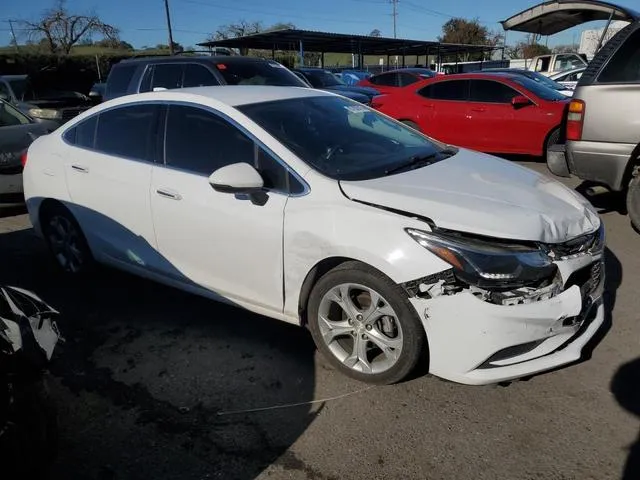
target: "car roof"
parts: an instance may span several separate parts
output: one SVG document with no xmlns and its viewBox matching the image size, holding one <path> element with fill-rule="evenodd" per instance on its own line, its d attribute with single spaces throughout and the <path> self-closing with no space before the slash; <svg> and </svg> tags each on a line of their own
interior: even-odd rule
<svg viewBox="0 0 640 480">
<path fill-rule="evenodd" d="M 429 79 L 424 80 L 432 82 L 455 79 L 489 79 L 498 77 L 499 78 L 508 79 L 521 78 L 521 75 L 517 73 L 503 72 L 493 72 L 480 71 L 476 72 L 472 72 L 456 74 L 452 74 L 441 76 L 439 76 Z"/>
<path fill-rule="evenodd" d="M 410 73 L 428 73 L 426 72 L 436 73 L 432 70 L 427 68 L 410 67 L 408 68 L 400 68 L 383 72 L 381 72 L 375 75 L 379 75 L 391 73 L 403 73 L 401 72 Z"/>
<path fill-rule="evenodd" d="M 264 86 L 243 85 L 245 86 L 212 86 L 176 89 L 122 96 L 105 103 L 110 105 L 125 104 L 133 102 L 154 100 L 159 101 L 188 101 L 195 102 L 208 99 L 233 107 L 250 104 L 289 99 L 331 96 L 335 96 L 335 94 L 316 89 L 301 87 Z"/>
<path fill-rule="evenodd" d="M 223 55 L 213 56 L 201 56 L 157 56 L 139 57 L 124 59 L 118 64 L 145 63 L 190 63 L 197 62 L 220 63 L 231 64 L 265 62 L 275 62 L 275 60 L 265 59 L 256 57 L 234 56 Z"/>
</svg>

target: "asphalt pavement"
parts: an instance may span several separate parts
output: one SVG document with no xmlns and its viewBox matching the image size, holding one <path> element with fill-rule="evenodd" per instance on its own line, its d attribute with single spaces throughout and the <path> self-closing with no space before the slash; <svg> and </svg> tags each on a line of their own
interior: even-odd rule
<svg viewBox="0 0 640 480">
<path fill-rule="evenodd" d="M 18 209 L 6 210 L 0 222 L 0 282 L 32 289 L 64 314 L 60 327 L 67 341 L 58 349 L 48 383 L 59 408 L 60 428 L 59 456 L 51 477 L 62 480 L 186 479 L 356 479 L 639 480 L 640 471 L 640 235 L 632 230 L 616 195 L 606 194 L 592 198 L 605 220 L 608 241 L 606 299 L 609 324 L 582 363 L 504 386 L 472 387 L 445 382 L 419 371 L 412 380 L 389 387 L 371 387 L 342 376 L 317 354 L 309 334 L 302 329 L 187 294 L 105 268 L 88 281 L 72 281 L 59 274 L 41 241 L 33 234 L 27 216 Z M 543 163 L 522 162 L 528 167 L 544 172 Z"/>
</svg>

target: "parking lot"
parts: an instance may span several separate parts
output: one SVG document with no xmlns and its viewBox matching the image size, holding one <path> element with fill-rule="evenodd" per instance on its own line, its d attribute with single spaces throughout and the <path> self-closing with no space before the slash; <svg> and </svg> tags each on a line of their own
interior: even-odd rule
<svg viewBox="0 0 640 480">
<path fill-rule="evenodd" d="M 639 238 L 610 197 L 593 199 L 605 220 L 608 239 L 607 264 L 607 310 L 612 325 L 586 362 L 506 386 L 470 387 L 440 381 L 421 372 L 409 381 L 390 387 L 369 387 L 337 373 L 316 352 L 312 340 L 304 330 L 110 270 L 103 270 L 90 281 L 72 282 L 59 274 L 40 240 L 34 236 L 25 212 L 9 210 L 0 221 L 1 281 L 33 290 L 65 314 L 60 328 L 66 338 L 53 365 L 50 386 L 59 407 L 61 433 L 58 458 L 53 477 L 57 479 L 240 479 L 269 478 L 326 480 L 331 479 L 624 479 L 640 479 L 640 359 L 638 313 L 640 306 L 637 284 L 640 280 Z M 543 163 L 521 162 L 528 167 L 543 171 Z"/>
</svg>

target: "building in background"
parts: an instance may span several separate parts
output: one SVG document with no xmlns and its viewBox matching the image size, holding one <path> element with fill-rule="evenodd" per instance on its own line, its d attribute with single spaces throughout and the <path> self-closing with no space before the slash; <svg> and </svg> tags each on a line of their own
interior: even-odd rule
<svg viewBox="0 0 640 480">
<path fill-rule="evenodd" d="M 603 28 L 597 29 L 584 30 L 582 33 L 578 53 L 585 54 L 590 61 L 595 55 L 599 40 L 604 30 L 604 26 Z M 628 22 L 622 21 L 612 21 L 603 41 L 603 45 L 615 35 L 615 34 L 628 25 Z"/>
</svg>

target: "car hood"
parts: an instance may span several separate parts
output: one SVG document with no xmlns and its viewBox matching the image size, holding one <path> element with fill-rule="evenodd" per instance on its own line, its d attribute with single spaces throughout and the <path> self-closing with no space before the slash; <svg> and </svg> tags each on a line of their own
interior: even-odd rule
<svg viewBox="0 0 640 480">
<path fill-rule="evenodd" d="M 456 155 L 426 167 L 398 174 L 365 181 L 340 181 L 343 192 L 350 199 L 429 218 L 439 227 L 447 229 L 505 239 L 560 243 L 581 235 L 595 231 L 600 225 L 600 218 L 587 200 L 555 180 L 496 157 L 461 149 Z"/>
<path fill-rule="evenodd" d="M 380 94 L 376 89 L 370 87 L 343 85 L 334 85 L 336 86 L 326 87 L 326 90 L 333 91 L 339 93 L 344 94 L 345 91 L 353 92 L 365 95 L 372 97 Z"/>
</svg>

